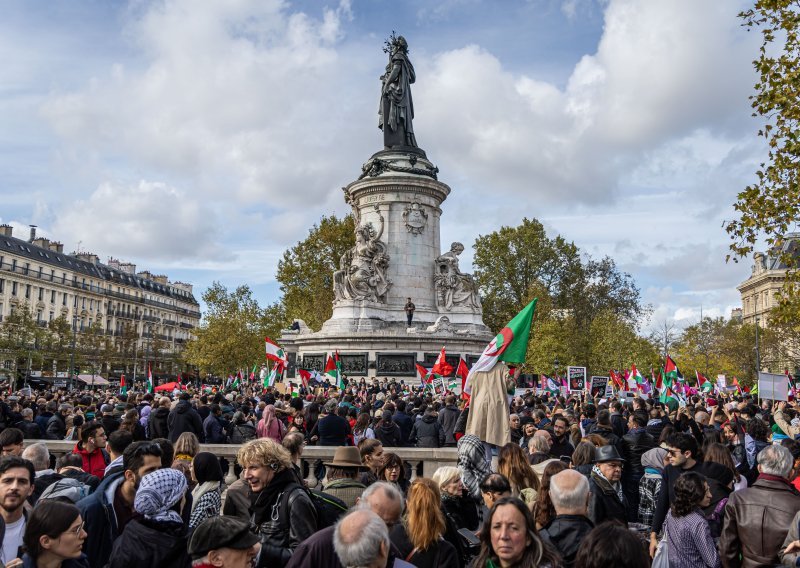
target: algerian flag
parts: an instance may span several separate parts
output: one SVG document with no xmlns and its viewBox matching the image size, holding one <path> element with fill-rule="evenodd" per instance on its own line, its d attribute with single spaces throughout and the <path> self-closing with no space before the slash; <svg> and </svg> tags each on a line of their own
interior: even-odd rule
<svg viewBox="0 0 800 568">
<path fill-rule="evenodd" d="M 514 363 L 521 363 L 525 361 L 528 345 L 531 325 L 537 301 L 535 298 L 507 324 L 487 346 L 479 359 L 470 370 L 464 385 L 464 392 L 471 394 L 470 379 L 474 373 L 490 371 L 498 361 L 502 361 Z"/>
<path fill-rule="evenodd" d="M 262 384 L 265 388 L 273 386 L 276 380 L 283 372 L 283 366 L 280 362 L 276 362 L 273 367 L 270 373 L 264 380 Z"/>
<path fill-rule="evenodd" d="M 230 386 L 230 387 L 235 389 L 239 388 L 240 382 L 241 373 L 237 372 L 235 379 Z"/>
</svg>

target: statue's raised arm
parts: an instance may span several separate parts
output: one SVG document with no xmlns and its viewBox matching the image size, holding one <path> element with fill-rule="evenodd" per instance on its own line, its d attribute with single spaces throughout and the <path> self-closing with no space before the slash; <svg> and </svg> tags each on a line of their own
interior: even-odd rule
<svg viewBox="0 0 800 568">
<path fill-rule="evenodd" d="M 389 55 L 389 60 L 385 72 L 381 77 L 382 84 L 381 99 L 379 106 L 379 127 L 383 130 L 384 138 L 384 145 L 386 149 L 400 149 L 417 148 L 413 127 L 414 112 L 410 86 L 415 80 L 415 71 L 408 57 L 408 44 L 403 36 L 397 36 L 393 34 L 387 41 L 384 49 Z"/>
</svg>

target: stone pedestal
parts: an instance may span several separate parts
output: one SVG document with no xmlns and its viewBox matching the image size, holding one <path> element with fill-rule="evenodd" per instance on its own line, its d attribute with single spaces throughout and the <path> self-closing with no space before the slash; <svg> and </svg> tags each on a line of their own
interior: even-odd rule
<svg viewBox="0 0 800 568">
<path fill-rule="evenodd" d="M 356 221 L 356 246 L 340 260 L 340 270 L 334 274 L 335 299 L 332 315 L 317 333 L 302 325 L 299 331 L 285 331 L 281 343 L 297 360 L 296 366 L 317 367 L 321 355 L 338 349 L 341 355 L 352 355 L 353 371 L 366 354 L 367 372 L 350 376 L 416 376 L 413 361 L 420 361 L 446 347 L 448 354 L 464 356 L 471 364 L 494 336 L 483 322 L 479 299 L 470 275 L 459 272 L 458 255 L 463 248 L 454 247 L 442 254 L 440 239 L 441 206 L 452 190 L 438 179 L 438 170 L 421 151 L 384 150 L 373 155 L 363 167 L 361 177 L 344 188 L 345 200 L 351 205 Z M 415 305 L 413 323 L 408 327 L 405 306 L 409 297 Z"/>
</svg>

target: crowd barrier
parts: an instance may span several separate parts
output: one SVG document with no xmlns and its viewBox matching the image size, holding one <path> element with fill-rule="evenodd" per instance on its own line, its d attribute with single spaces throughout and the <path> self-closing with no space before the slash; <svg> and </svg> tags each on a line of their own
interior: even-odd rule
<svg viewBox="0 0 800 568">
<path fill-rule="evenodd" d="M 430 477 L 440 466 L 457 466 L 457 450 L 453 448 L 392 448 L 386 447 L 384 451 L 398 454 L 411 467 L 411 480 L 419 475 Z M 309 487 L 316 487 L 321 482 L 315 476 L 315 469 L 314 464 L 318 459 L 324 462 L 332 461 L 336 447 L 306 446 L 301 455 L 301 467 L 309 472 L 307 479 Z M 210 452 L 228 461 L 228 471 L 225 477 L 225 483 L 230 486 L 237 478 L 234 471 L 236 455 L 241 446 L 233 444 L 200 444 L 200 451 Z M 46 440 L 26 440 L 26 446 L 39 441 L 46 443 L 51 454 L 57 457 L 73 450 L 76 442 L 68 441 Z"/>
</svg>

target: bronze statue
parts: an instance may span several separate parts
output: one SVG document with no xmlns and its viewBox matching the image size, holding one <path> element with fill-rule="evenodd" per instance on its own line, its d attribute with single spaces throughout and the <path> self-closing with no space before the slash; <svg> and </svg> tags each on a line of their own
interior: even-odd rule
<svg viewBox="0 0 800 568">
<path fill-rule="evenodd" d="M 387 42 L 384 51 L 389 54 L 389 62 L 386 67 L 385 72 L 380 78 L 382 82 L 381 99 L 379 106 L 379 128 L 383 129 L 385 149 L 417 147 L 412 124 L 414 113 L 410 85 L 415 82 L 415 74 L 413 66 L 408 57 L 408 44 L 403 36 L 397 36 L 393 33 Z"/>
</svg>

